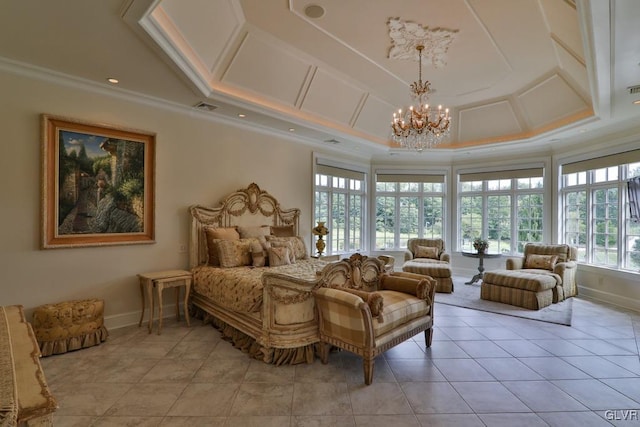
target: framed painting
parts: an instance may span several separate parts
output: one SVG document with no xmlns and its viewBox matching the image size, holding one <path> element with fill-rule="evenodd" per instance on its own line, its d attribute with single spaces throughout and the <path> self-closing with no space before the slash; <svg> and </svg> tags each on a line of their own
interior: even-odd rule
<svg viewBox="0 0 640 427">
<path fill-rule="evenodd" d="M 48 115 L 42 115 L 42 238 L 41 245 L 43 249 L 127 244 L 155 243 L 154 209 L 155 195 L 155 134 L 142 131 L 91 123 Z"/>
</svg>

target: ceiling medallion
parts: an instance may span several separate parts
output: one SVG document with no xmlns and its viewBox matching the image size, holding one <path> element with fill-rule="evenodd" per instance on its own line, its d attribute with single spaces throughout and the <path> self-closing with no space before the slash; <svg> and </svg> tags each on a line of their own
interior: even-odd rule
<svg viewBox="0 0 640 427">
<path fill-rule="evenodd" d="M 412 95 L 418 106 L 410 106 L 405 112 L 401 109 L 393 115 L 391 137 L 393 141 L 406 148 L 420 152 L 427 148 L 431 148 L 438 144 L 449 135 L 451 120 L 448 108 L 443 108 L 441 104 L 437 108 L 431 108 L 428 103 L 428 97 L 431 90 L 429 81 L 422 81 L 422 57 L 426 54 L 435 67 L 445 66 L 444 58 L 457 30 L 447 30 L 439 28 L 432 30 L 414 23 L 405 22 L 398 19 L 390 19 L 388 23 L 389 27 L 389 34 L 393 42 L 389 55 L 389 59 L 414 59 L 417 51 L 419 66 L 419 79 L 410 86 Z"/>
<path fill-rule="evenodd" d="M 388 59 L 405 60 L 418 60 L 416 50 L 418 45 L 424 46 L 423 54 L 428 61 L 430 61 L 435 68 L 439 68 L 446 65 L 445 58 L 446 54 L 458 31 L 441 28 L 428 29 L 429 27 L 395 18 L 390 18 L 388 22 L 389 34 L 392 44 L 388 54 Z"/>
</svg>

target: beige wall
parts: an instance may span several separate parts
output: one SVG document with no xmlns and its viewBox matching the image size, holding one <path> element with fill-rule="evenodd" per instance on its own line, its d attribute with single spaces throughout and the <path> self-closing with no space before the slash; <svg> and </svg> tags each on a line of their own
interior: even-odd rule
<svg viewBox="0 0 640 427">
<path fill-rule="evenodd" d="M 0 305 L 23 304 L 28 311 L 41 304 L 79 298 L 97 297 L 105 299 L 106 315 L 113 326 L 136 322 L 140 312 L 140 299 L 136 276 L 140 272 L 188 267 L 187 253 L 179 253 L 180 244 L 188 244 L 189 221 L 188 206 L 192 204 L 216 205 L 226 194 L 255 182 L 278 198 L 284 207 L 298 207 L 302 209 L 301 234 L 310 236 L 311 220 L 311 150 L 308 146 L 199 118 L 199 114 L 183 114 L 80 88 L 0 71 L 2 148 L 0 159 L 0 198 L 2 206 L 0 212 L 0 272 Z M 40 117 L 42 113 L 136 128 L 157 133 L 156 164 L 156 244 L 142 245 L 40 250 Z"/>
</svg>

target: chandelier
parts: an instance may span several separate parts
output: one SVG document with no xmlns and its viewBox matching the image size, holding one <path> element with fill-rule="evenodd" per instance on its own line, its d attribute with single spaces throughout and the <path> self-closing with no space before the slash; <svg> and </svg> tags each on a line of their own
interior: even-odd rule
<svg viewBox="0 0 640 427">
<path fill-rule="evenodd" d="M 420 152 L 433 147 L 441 142 L 449 134 L 451 119 L 449 115 L 449 108 L 445 109 L 440 105 L 436 108 L 431 108 L 427 102 L 430 90 L 430 81 L 422 82 L 422 53 L 425 45 L 417 45 L 419 60 L 419 80 L 410 85 L 411 94 L 418 107 L 410 106 L 405 112 L 401 109 L 393 115 L 391 139 L 403 147 Z"/>
</svg>

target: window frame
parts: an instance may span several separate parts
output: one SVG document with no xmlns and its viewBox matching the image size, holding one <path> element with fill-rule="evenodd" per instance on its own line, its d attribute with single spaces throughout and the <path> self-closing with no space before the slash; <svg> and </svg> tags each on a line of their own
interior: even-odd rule
<svg viewBox="0 0 640 427">
<path fill-rule="evenodd" d="M 324 238 L 326 246 L 324 253 L 333 255 L 366 251 L 368 240 L 366 231 L 368 226 L 367 220 L 368 216 L 368 172 L 364 165 L 348 164 L 314 155 L 313 186 L 313 205 L 312 210 L 315 225 L 319 221 L 324 221 L 329 231 L 329 235 Z M 334 225 L 335 214 L 334 207 L 335 200 L 340 198 L 344 198 L 344 228 L 337 228 Z M 359 245 L 354 226 L 355 222 L 351 214 L 353 208 L 354 198 L 359 199 L 361 212 L 359 219 Z M 319 206 L 319 193 L 327 193 L 327 206 L 323 207 Z M 320 176 L 327 176 L 327 185 L 319 184 Z M 313 245 L 311 249 L 312 254 L 316 254 L 315 247 L 316 236 L 312 236 Z M 360 181 L 359 189 L 352 184 L 356 181 Z M 358 179 L 357 175 L 362 175 L 362 179 Z M 341 244 L 343 249 L 337 249 Z M 342 181 L 344 185 L 337 185 Z"/>
<path fill-rule="evenodd" d="M 448 213 L 447 180 L 448 172 L 440 171 L 389 171 L 378 168 L 373 175 L 372 217 L 371 238 L 371 247 L 373 251 L 401 251 L 407 248 L 406 241 L 403 241 L 402 235 L 408 233 L 401 233 L 401 203 L 403 199 L 413 198 L 417 199 L 415 205 L 417 209 L 417 229 L 408 235 L 406 239 L 413 238 L 441 238 L 447 241 L 448 219 Z M 392 236 L 393 246 L 378 246 L 379 233 L 377 229 L 378 219 L 377 211 L 379 199 L 383 197 L 394 201 L 393 214 L 393 231 L 388 234 Z M 439 207 L 441 213 L 440 217 L 441 229 L 440 235 L 434 236 L 434 234 L 426 235 L 425 201 L 433 198 L 438 198 L 442 201 Z M 429 189 L 425 192 L 425 185 L 441 185 L 441 190 Z M 406 186 L 417 186 L 416 190 L 412 191 L 403 190 L 402 184 Z M 393 185 L 392 189 L 379 190 L 379 184 L 384 184 L 388 187 Z M 379 181 L 381 175 L 385 177 L 383 181 Z M 398 180 L 393 180 L 395 176 Z"/>
<path fill-rule="evenodd" d="M 615 155 L 596 157 L 584 162 L 584 167 L 594 167 L 589 169 L 579 168 L 574 165 L 579 162 L 560 165 L 559 172 L 559 193 L 558 197 L 560 204 L 559 212 L 561 228 L 559 232 L 560 241 L 567 244 L 575 244 L 569 238 L 566 215 L 569 195 L 579 192 L 585 192 L 583 209 L 586 216 L 584 222 L 586 238 L 584 246 L 578 246 L 578 262 L 595 267 L 631 272 L 638 272 L 640 265 L 634 267 L 632 259 L 639 251 L 635 250 L 633 246 L 640 237 L 640 224 L 631 224 L 627 188 L 627 180 L 633 176 L 631 167 L 639 168 L 640 162 L 623 163 L 612 165 L 610 159 L 624 162 L 624 157 Z M 615 233 L 616 242 L 614 250 L 609 249 L 608 237 L 613 233 L 602 233 L 597 231 L 597 220 L 603 220 L 607 226 L 613 221 L 617 222 L 617 229 Z M 604 192 L 608 195 L 614 188 L 617 193 L 617 199 L 614 203 L 597 203 L 596 196 L 599 192 Z M 599 236 L 604 236 L 606 240 L 603 248 L 596 243 Z M 606 261 L 598 262 L 598 254 L 601 248 L 604 252 Z M 604 218 L 598 218 L 597 212 L 599 207 L 606 212 Z M 612 256 L 608 253 L 616 250 L 615 263 L 607 262 Z M 616 218 L 609 218 L 612 206 L 616 212 Z M 640 169 L 635 169 L 638 174 Z M 569 168 L 569 172 L 564 171 Z"/>
<path fill-rule="evenodd" d="M 485 170 L 480 172 L 463 170 L 457 171 L 457 193 L 456 200 L 457 206 L 456 221 L 458 225 L 455 246 L 456 251 L 473 251 L 472 240 L 476 237 L 482 237 L 486 239 L 489 234 L 489 197 L 509 196 L 509 229 L 510 236 L 508 248 L 503 248 L 499 240 L 497 248 L 490 246 L 490 250 L 497 251 L 505 255 L 512 255 L 521 254 L 524 246 L 528 242 L 544 242 L 548 234 L 547 208 L 545 208 L 545 201 L 549 200 L 548 185 L 545 166 L 536 164 L 510 170 Z M 541 227 L 538 240 L 520 240 L 519 195 L 538 195 L 542 201 L 539 205 L 541 213 L 539 220 Z M 474 235 L 465 240 L 461 229 L 463 221 L 462 217 L 465 206 L 464 198 L 481 198 L 481 228 L 475 227 L 471 231 Z M 523 189 L 519 184 L 519 180 L 529 179 L 529 186 Z M 541 183 L 540 188 L 532 185 L 533 179 Z M 467 185 L 471 189 L 462 189 Z M 497 184 L 497 188 L 491 188 Z"/>
</svg>

